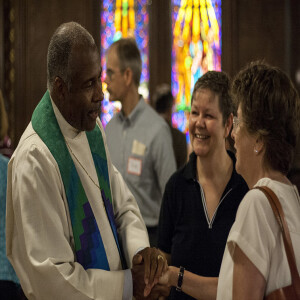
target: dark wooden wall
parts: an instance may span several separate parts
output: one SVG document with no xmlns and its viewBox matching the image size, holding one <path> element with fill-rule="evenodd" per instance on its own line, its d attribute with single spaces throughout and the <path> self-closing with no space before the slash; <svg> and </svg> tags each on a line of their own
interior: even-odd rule
<svg viewBox="0 0 300 300">
<path fill-rule="evenodd" d="M 53 0 L 49 1 L 39 0 L 0 0 L 0 86 L 4 93 L 9 111 L 10 127 L 10 135 L 16 144 L 29 121 L 34 108 L 46 89 L 46 57 L 49 40 L 57 26 L 63 22 L 72 21 L 78 21 L 90 31 L 100 46 L 100 14 L 101 0 Z M 300 69 L 300 24 L 300 0 L 222 0 L 222 6 L 223 21 L 222 26 L 223 33 L 222 42 L 222 68 L 232 76 L 247 63 L 255 59 L 264 59 L 268 62 L 284 69 L 296 83 L 295 75 Z M 172 42 L 171 27 L 171 0 L 148 0 L 149 16 L 149 39 L 150 97 L 156 85 L 163 82 L 171 83 L 171 46 Z M 300 91 L 300 84 L 296 84 Z"/>
<path fill-rule="evenodd" d="M 223 17 L 223 25 L 222 69 L 227 72 L 232 76 L 240 69 L 253 60 L 263 59 L 270 64 L 277 66 L 284 70 L 290 77 L 294 83 L 300 95 L 300 0 L 222 0 L 223 5 L 222 9 Z M 300 137 L 297 149 L 293 167 L 300 169 Z"/>
<path fill-rule="evenodd" d="M 4 87 L 4 22 L 3 11 L 4 9 L 3 4 L 3 0 L 0 0 L 0 87 L 2 91 Z"/>
<path fill-rule="evenodd" d="M 288 73 L 295 82 L 295 70 L 300 68 L 299 59 L 299 41 L 300 29 L 299 25 L 300 11 L 300 1 L 296 0 L 232 0 L 223 0 L 223 52 L 222 63 L 223 69 L 233 75 L 242 67 L 250 61 L 260 59 L 264 59 L 269 63 L 280 67 Z"/>
<path fill-rule="evenodd" d="M 288 20 L 288 26 L 287 33 L 289 38 L 290 46 L 289 74 L 291 75 L 292 79 L 295 83 L 297 88 L 300 96 L 300 37 L 300 0 L 289 0 L 289 12 L 290 12 Z"/>
<path fill-rule="evenodd" d="M 12 79 L 7 77 L 12 70 L 15 75 L 13 82 L 10 83 L 13 94 L 0 84 L 5 91 L 5 98 L 9 100 L 9 105 L 10 135 L 14 142 L 16 144 L 31 118 L 32 112 L 46 90 L 46 60 L 48 44 L 51 37 L 55 30 L 61 23 L 71 21 L 76 21 L 83 25 L 94 37 L 100 47 L 100 6 L 101 4 L 99 0 L 53 0 L 49 1 L 33 0 L 0 0 L 5 10 L 4 19 L 6 23 L 10 23 L 10 34 L 14 35 L 14 41 L 11 45 L 14 55 L 14 60 L 13 67 L 4 74 L 5 81 Z M 4 55 L 4 60 L 9 61 L 11 53 L 7 52 Z M 10 20 L 10 15 L 14 15 L 13 23 Z"/>
<path fill-rule="evenodd" d="M 156 86 L 160 84 L 165 83 L 171 84 L 171 62 L 172 40 L 172 31 L 171 8 L 171 1 L 165 1 L 151 0 L 149 7 L 149 66 L 150 70 L 149 87 L 149 99 L 152 100 L 152 95 L 154 91 Z"/>
</svg>

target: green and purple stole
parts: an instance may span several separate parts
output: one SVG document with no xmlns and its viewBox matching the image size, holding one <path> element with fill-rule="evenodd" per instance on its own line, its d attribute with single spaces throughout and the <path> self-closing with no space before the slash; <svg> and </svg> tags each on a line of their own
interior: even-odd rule
<svg viewBox="0 0 300 300">
<path fill-rule="evenodd" d="M 96 268 L 106 270 L 110 270 L 105 250 L 99 229 L 93 212 L 79 177 L 75 166 L 67 147 L 53 110 L 48 90 L 35 109 L 31 120 L 33 128 L 48 148 L 58 164 L 68 202 L 69 209 L 75 245 L 75 249 L 77 260 L 85 269 Z M 98 177 L 99 184 L 106 211 L 119 252 L 123 268 L 125 268 L 125 262 L 118 240 L 117 232 L 112 204 L 112 201 L 106 153 L 102 134 L 97 124 L 94 130 L 86 133 Z"/>
</svg>

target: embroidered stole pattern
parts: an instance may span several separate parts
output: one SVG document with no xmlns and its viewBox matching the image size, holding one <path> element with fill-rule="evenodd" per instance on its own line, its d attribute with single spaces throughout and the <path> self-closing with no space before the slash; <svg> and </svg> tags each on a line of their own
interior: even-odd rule
<svg viewBox="0 0 300 300">
<path fill-rule="evenodd" d="M 75 243 L 75 249 L 77 260 L 85 269 L 93 268 L 97 268 L 105 270 L 110 270 L 105 250 L 99 229 L 92 209 L 88 200 L 76 169 L 55 116 L 50 98 L 49 92 L 47 91 L 33 113 L 32 118 L 32 125 L 34 129 L 49 149 L 58 164 L 67 198 Z M 112 200 L 107 162 L 106 153 L 102 134 L 97 124 L 94 130 L 86 133 L 97 174 L 102 197 L 111 228 L 118 248 L 123 268 L 125 268 L 125 261 L 119 244 L 118 239 L 112 204 Z"/>
</svg>

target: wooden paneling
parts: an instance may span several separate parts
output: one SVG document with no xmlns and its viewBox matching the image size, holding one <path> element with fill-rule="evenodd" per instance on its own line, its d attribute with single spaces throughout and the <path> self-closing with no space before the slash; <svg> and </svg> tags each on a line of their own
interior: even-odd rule
<svg viewBox="0 0 300 300">
<path fill-rule="evenodd" d="M 157 85 L 162 83 L 166 83 L 171 84 L 171 60 L 172 42 L 172 38 L 171 7 L 171 1 L 163 0 L 162 1 L 156 0 L 151 0 L 148 5 L 149 13 L 149 70 L 150 74 L 149 85 L 149 98 L 151 102 L 153 93 Z"/>
<path fill-rule="evenodd" d="M 31 0 L 14 0 L 14 4 L 16 15 L 16 45 L 15 43 L 16 57 L 15 65 L 16 73 L 15 96 L 13 107 L 14 119 L 12 123 L 15 140 L 18 141 L 22 133 L 30 120 L 33 111 L 36 105 L 46 90 L 46 60 L 48 44 L 51 37 L 57 27 L 63 22 L 74 21 L 78 22 L 85 27 L 94 37 L 98 45 L 100 45 L 100 1 L 96 0 L 88 0 L 84 1 L 80 0 L 53 0 L 49 1 Z"/>
<path fill-rule="evenodd" d="M 298 0 L 228 0 L 222 0 L 223 16 L 223 39 L 222 68 L 232 76 L 239 70 L 252 60 L 263 59 L 270 64 L 277 66 L 284 70 L 290 77 L 300 93 L 300 90 L 300 21 L 300 1 Z M 300 169 L 300 141 L 295 153 L 294 168 Z"/>
<path fill-rule="evenodd" d="M 0 88 L 3 92 L 4 87 L 4 46 L 0 47 Z M 3 45 L 4 43 L 4 29 L 3 31 L 4 26 L 3 7 L 3 0 L 0 0 L 0 28 L 2 28 L 2 30 L 0 30 L 0 45 Z"/>
<path fill-rule="evenodd" d="M 237 18 L 238 14 L 237 7 L 237 1 L 233 0 L 222 0 L 222 70 L 226 72 L 231 75 L 235 73 L 238 68 L 238 47 L 236 46 L 238 43 L 238 31 L 237 22 L 238 24 Z"/>
<path fill-rule="evenodd" d="M 262 59 L 269 63 L 280 67 L 289 73 L 288 63 L 289 61 L 289 52 L 290 42 L 288 34 L 287 26 L 289 19 L 287 1 L 277 0 L 222 0 L 223 14 L 223 50 L 222 63 L 223 69 L 232 76 L 241 68 L 251 61 L 255 60 Z"/>
<path fill-rule="evenodd" d="M 291 45 L 290 49 L 291 53 L 290 62 L 290 71 L 293 82 L 294 81 L 300 95 L 300 1 L 298 0 L 290 0 L 290 19 L 289 17 L 290 39 Z"/>
<path fill-rule="evenodd" d="M 300 37 L 300 0 L 289 0 L 290 6 L 289 8 L 290 10 L 289 26 L 288 29 L 290 29 L 290 40 L 291 44 L 290 51 L 291 55 L 290 56 L 290 72 L 291 78 L 295 84 L 300 96 Z M 300 137 L 297 145 L 294 162 L 294 168 L 300 170 Z"/>
<path fill-rule="evenodd" d="M 286 42 L 285 29 L 285 8 L 284 1 L 280 0 L 258 0 L 254 1 L 240 0 L 238 2 L 238 9 L 239 13 L 238 18 L 239 38 L 239 67 L 243 66 L 251 60 L 264 59 L 271 64 L 285 69 Z"/>
</svg>

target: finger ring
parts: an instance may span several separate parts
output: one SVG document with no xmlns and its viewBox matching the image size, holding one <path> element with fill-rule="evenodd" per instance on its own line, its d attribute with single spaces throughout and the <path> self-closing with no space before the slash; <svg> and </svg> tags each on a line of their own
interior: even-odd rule
<svg viewBox="0 0 300 300">
<path fill-rule="evenodd" d="M 157 260 L 162 259 L 164 262 L 164 257 L 162 255 L 158 255 L 157 258 Z"/>
</svg>

